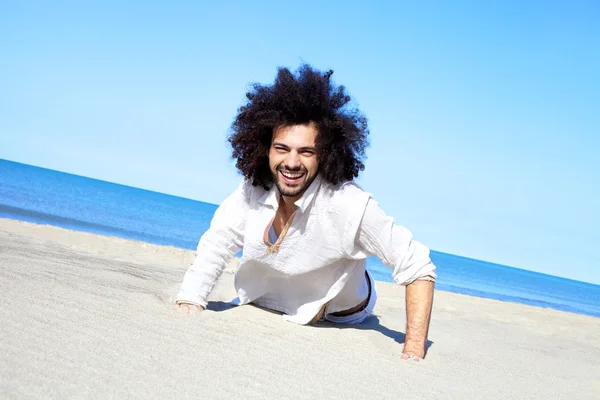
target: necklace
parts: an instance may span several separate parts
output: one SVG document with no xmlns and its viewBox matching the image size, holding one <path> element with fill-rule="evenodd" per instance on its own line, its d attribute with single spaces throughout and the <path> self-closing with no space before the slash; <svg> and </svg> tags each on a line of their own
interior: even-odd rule
<svg viewBox="0 0 600 400">
<path fill-rule="evenodd" d="M 273 223 L 275 218 L 274 215 L 270 222 L 267 226 L 264 232 L 263 239 L 264 242 L 267 247 L 266 250 L 268 254 L 273 254 L 278 253 L 280 246 L 288 231 L 296 214 L 297 210 L 296 209 L 290 217 L 289 217 L 280 234 L 277 240 L 274 244 L 269 243 L 268 236 L 269 230 Z"/>
</svg>

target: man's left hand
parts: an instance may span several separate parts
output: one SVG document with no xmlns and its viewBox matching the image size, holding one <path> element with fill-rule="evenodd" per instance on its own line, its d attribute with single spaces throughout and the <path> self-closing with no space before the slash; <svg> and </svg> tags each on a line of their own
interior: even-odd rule
<svg viewBox="0 0 600 400">
<path fill-rule="evenodd" d="M 424 346 L 411 346 L 410 344 L 406 343 L 404 347 L 403 352 L 401 358 L 403 360 L 413 360 L 418 362 L 424 358 L 425 352 L 424 348 L 421 348 Z"/>
<path fill-rule="evenodd" d="M 405 351 L 402 354 L 401 359 L 404 360 L 414 360 L 416 363 L 424 358 L 413 352 L 409 352 Z"/>
</svg>

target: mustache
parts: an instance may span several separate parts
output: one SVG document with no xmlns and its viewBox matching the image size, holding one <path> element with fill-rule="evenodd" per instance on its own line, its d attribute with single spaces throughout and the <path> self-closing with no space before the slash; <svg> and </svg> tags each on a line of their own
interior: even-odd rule
<svg viewBox="0 0 600 400">
<path fill-rule="evenodd" d="M 301 166 L 293 168 L 292 168 L 285 166 L 280 166 L 276 168 L 278 171 L 289 172 L 308 172 L 306 168 Z"/>
</svg>

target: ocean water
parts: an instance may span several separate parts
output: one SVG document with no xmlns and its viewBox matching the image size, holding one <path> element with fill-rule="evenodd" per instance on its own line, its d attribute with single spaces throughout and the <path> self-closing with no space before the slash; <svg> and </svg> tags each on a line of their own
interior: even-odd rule
<svg viewBox="0 0 600 400">
<path fill-rule="evenodd" d="M 22 164 L 0 159 L 0 217 L 56 226 L 77 230 L 194 250 L 200 237 L 209 226 L 217 205 L 187 199 Z M 435 287 L 440 290 L 554 309 L 600 317 L 600 286 L 439 252 L 431 250 L 431 257 L 437 267 L 438 279 Z M 391 282 L 390 270 L 375 258 L 369 258 L 367 266 L 377 280 Z"/>
</svg>

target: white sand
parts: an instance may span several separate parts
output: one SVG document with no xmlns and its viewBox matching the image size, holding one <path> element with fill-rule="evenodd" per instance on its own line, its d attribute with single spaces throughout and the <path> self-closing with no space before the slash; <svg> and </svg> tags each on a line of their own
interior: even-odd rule
<svg viewBox="0 0 600 400">
<path fill-rule="evenodd" d="M 222 276 L 206 313 L 188 316 L 172 311 L 172 302 L 184 272 L 193 257 L 189 251 L 8 220 L 0 218 L 0 399 L 48 398 L 243 399 L 399 399 L 600 399 L 600 319 L 596 318 L 437 291 L 430 333 L 431 346 L 426 360 L 418 363 L 400 360 L 404 327 L 403 287 L 378 282 L 380 297 L 374 316 L 365 326 L 347 328 L 298 326 L 283 320 L 279 315 L 248 306 L 230 308 L 227 304 L 234 296 L 231 269 Z"/>
</svg>

